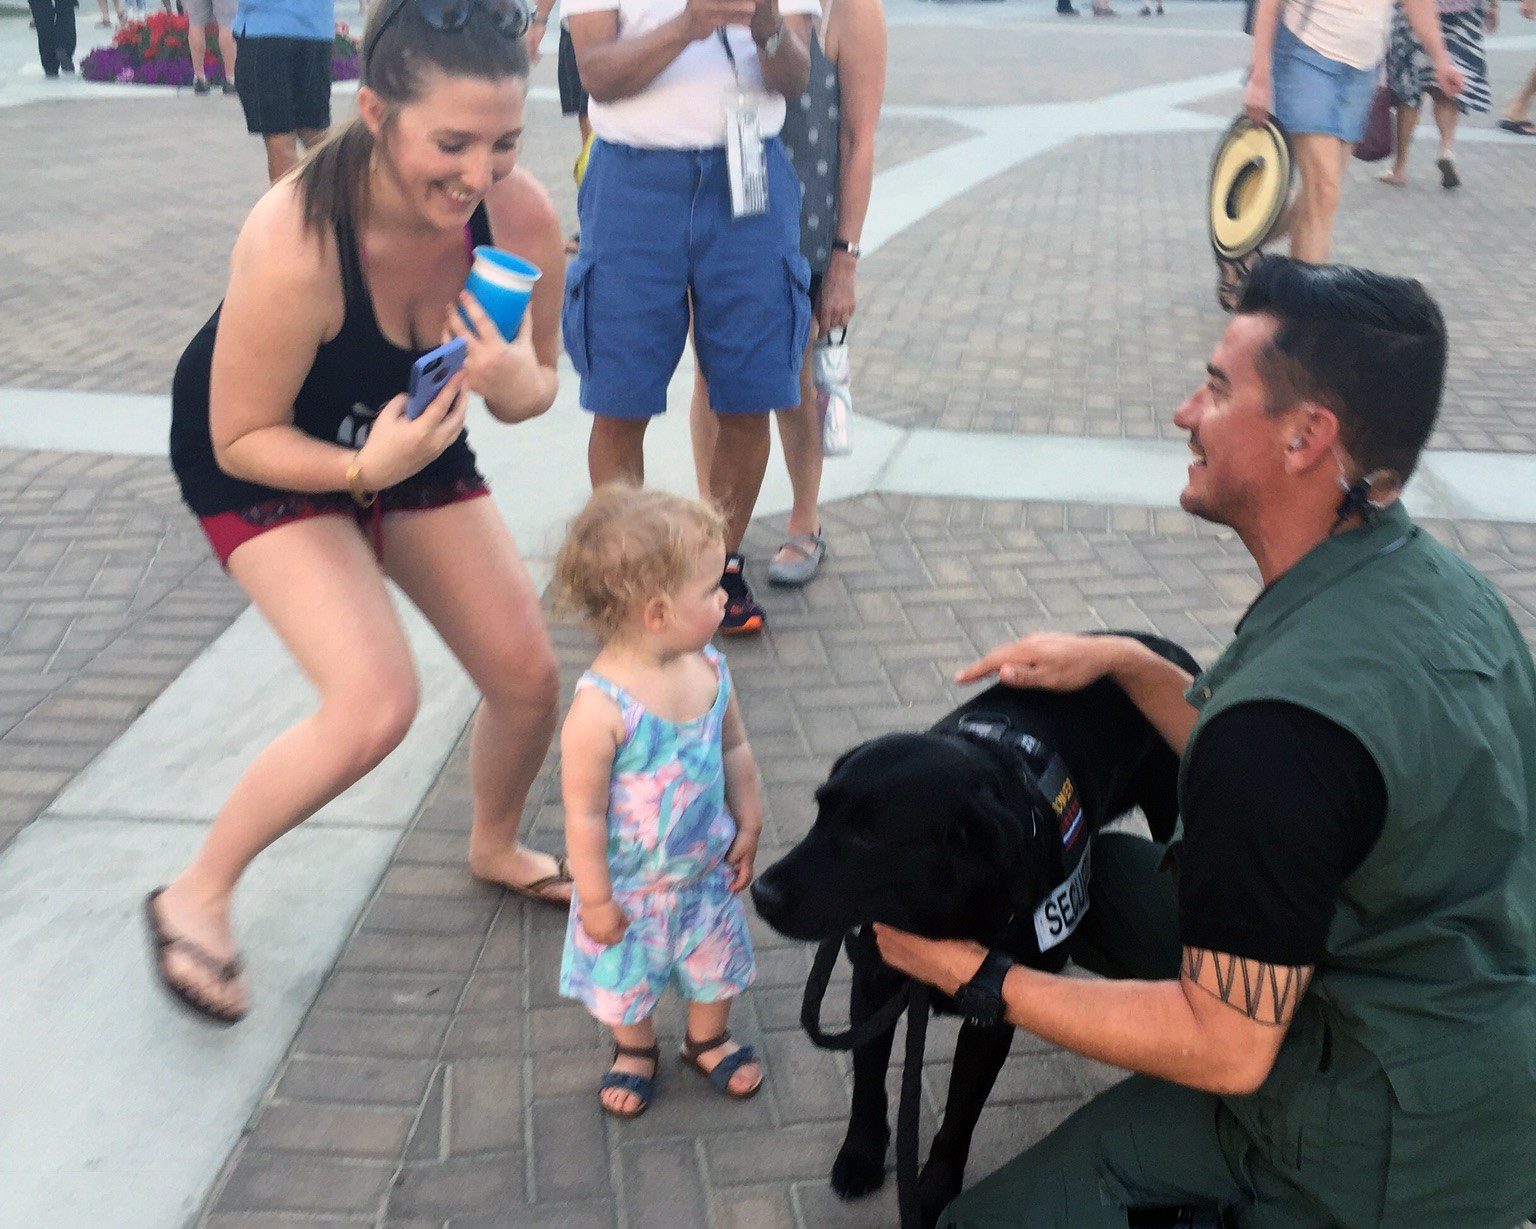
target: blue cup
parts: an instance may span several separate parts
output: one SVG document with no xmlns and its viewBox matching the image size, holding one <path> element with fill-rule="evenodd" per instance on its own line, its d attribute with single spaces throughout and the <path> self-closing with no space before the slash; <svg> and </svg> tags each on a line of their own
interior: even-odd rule
<svg viewBox="0 0 1536 1229">
<path fill-rule="evenodd" d="M 534 286 L 541 276 L 541 270 L 531 263 L 503 250 L 490 246 L 479 246 L 474 249 L 474 261 L 465 286 L 495 323 L 503 338 L 509 341 L 516 336 Z M 474 327 L 462 307 L 458 310 L 466 325 Z"/>
</svg>

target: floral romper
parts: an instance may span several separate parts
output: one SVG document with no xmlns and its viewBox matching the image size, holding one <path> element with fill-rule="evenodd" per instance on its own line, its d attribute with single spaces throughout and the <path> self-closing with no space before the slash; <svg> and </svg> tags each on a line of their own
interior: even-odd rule
<svg viewBox="0 0 1536 1229">
<path fill-rule="evenodd" d="M 729 887 L 734 872 L 724 859 L 738 829 L 726 807 L 722 753 L 722 725 L 732 684 L 724 658 L 710 645 L 702 650 L 719 675 L 715 702 L 703 716 L 686 723 L 669 722 L 652 713 L 614 683 L 588 670 L 575 689 L 595 688 L 614 701 L 622 712 L 626 736 L 615 755 L 610 786 L 607 855 L 614 897 L 631 920 L 620 942 L 607 948 L 591 940 L 578 921 L 579 899 L 573 897 L 560 976 L 560 994 L 580 1001 L 604 1024 L 633 1024 L 650 1017 L 667 983 L 675 981 L 686 1000 L 710 1002 L 736 997 L 756 976 L 742 901 Z"/>
</svg>

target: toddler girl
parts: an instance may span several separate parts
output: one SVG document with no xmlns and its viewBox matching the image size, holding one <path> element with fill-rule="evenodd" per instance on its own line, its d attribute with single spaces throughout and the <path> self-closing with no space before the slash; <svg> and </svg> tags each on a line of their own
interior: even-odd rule
<svg viewBox="0 0 1536 1229">
<path fill-rule="evenodd" d="M 723 520 L 710 506 L 666 493 L 617 485 L 600 488 L 572 523 L 556 564 L 559 600 L 585 617 L 604 643 L 591 668 L 580 678 L 560 739 L 568 858 L 575 883 L 561 973 L 560 994 L 579 1000 L 615 1033 L 614 1064 L 598 1085 L 602 1109 L 620 1118 L 638 1117 L 651 1101 L 659 1057 L 652 1016 L 662 990 L 673 981 L 689 1004 L 682 1058 L 726 1096 L 743 1099 L 756 1094 L 762 1075 L 751 1048 L 734 1045 L 726 1028 L 731 1001 L 755 978 L 755 967 L 739 893 L 750 884 L 762 820 L 757 773 L 723 657 L 710 644 L 725 607 Z"/>
</svg>

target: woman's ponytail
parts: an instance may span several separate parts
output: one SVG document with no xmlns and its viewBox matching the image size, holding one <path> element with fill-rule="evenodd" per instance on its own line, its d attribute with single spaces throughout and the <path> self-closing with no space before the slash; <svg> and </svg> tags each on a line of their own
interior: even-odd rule
<svg viewBox="0 0 1536 1229">
<path fill-rule="evenodd" d="M 351 216 L 355 218 L 365 212 L 370 163 L 374 144 L 373 136 L 361 117 L 355 117 L 344 126 L 335 130 L 309 154 L 298 170 L 298 186 L 306 225 L 321 236 Z"/>
</svg>

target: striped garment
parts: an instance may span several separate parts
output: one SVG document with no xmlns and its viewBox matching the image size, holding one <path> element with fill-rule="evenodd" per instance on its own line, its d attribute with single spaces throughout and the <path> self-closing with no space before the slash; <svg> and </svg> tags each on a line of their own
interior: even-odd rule
<svg viewBox="0 0 1536 1229">
<path fill-rule="evenodd" d="M 1459 11 L 1447 11 L 1448 4 L 1439 5 L 1439 22 L 1449 55 L 1465 76 L 1466 86 L 1456 103 L 1462 114 L 1488 112 L 1492 101 L 1487 75 L 1484 42 L 1485 9 L 1483 0 L 1476 0 L 1473 7 Z M 1397 4 L 1394 11 L 1386 58 L 1387 82 L 1397 104 L 1408 107 L 1419 107 L 1424 91 L 1435 87 L 1435 74 L 1430 61 L 1414 35 L 1402 5 Z"/>
</svg>

